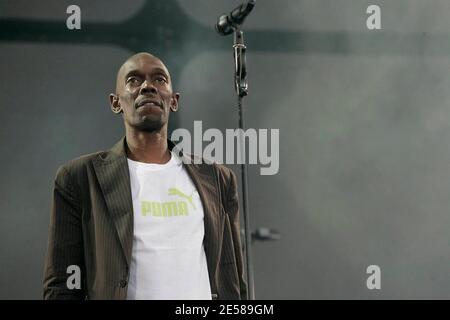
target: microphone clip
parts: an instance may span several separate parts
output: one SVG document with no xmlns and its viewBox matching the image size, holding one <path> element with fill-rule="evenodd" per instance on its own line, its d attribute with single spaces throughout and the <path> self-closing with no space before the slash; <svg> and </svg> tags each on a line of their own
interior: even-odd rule
<svg viewBox="0 0 450 320">
<path fill-rule="evenodd" d="M 233 43 L 235 66 L 235 89 L 239 97 L 245 97 L 248 93 L 247 69 L 246 64 L 246 47 L 244 43 L 243 32 L 240 30 L 235 30 L 234 35 L 234 45 Z"/>
</svg>

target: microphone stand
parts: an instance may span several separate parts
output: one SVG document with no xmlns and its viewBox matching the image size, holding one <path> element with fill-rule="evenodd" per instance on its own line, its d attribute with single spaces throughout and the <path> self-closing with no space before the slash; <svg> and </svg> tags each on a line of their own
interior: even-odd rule
<svg viewBox="0 0 450 320">
<path fill-rule="evenodd" d="M 243 99 L 248 93 L 248 84 L 246 74 L 246 47 L 244 42 L 243 31 L 238 28 L 234 29 L 234 45 L 233 43 L 235 66 L 235 88 L 238 98 L 238 123 L 240 131 L 239 137 L 240 145 L 240 154 L 242 158 L 245 154 L 244 121 Z M 252 258 L 251 251 L 251 236 L 249 222 L 248 180 L 246 159 L 244 158 L 241 162 L 241 175 L 243 199 L 243 215 L 244 219 L 245 241 L 246 270 L 247 278 L 248 296 L 249 300 L 255 300 L 254 285 L 254 279 Z"/>
</svg>

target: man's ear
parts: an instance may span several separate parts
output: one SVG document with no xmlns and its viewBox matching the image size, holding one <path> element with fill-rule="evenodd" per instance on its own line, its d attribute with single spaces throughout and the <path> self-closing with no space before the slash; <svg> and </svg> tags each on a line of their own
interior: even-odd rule
<svg viewBox="0 0 450 320">
<path fill-rule="evenodd" d="M 122 109 L 119 102 L 119 98 L 114 94 L 111 93 L 109 96 L 110 100 L 110 104 L 112 112 L 116 114 L 122 113 Z"/>
<path fill-rule="evenodd" d="M 172 95 L 171 104 L 171 106 L 170 107 L 172 112 L 176 112 L 178 110 L 179 104 L 180 93 L 177 92 Z"/>
</svg>

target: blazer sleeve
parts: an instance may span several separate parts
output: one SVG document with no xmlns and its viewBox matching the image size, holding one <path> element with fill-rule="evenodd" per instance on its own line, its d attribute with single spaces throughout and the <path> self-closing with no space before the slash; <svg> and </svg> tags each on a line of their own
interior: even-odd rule
<svg viewBox="0 0 450 320">
<path fill-rule="evenodd" d="M 53 198 L 50 221 L 48 243 L 48 249 L 45 263 L 43 285 L 43 295 L 44 299 L 85 299 L 84 277 L 85 271 L 84 267 L 82 225 L 81 218 L 81 205 L 74 182 L 71 178 L 68 170 L 63 166 L 58 169 L 55 180 L 53 192 Z M 80 289 L 75 288 L 69 289 L 67 285 L 68 278 L 71 277 L 70 281 L 74 280 L 74 273 L 67 269 L 70 266 L 78 266 L 81 272 L 80 277 Z"/>
<path fill-rule="evenodd" d="M 230 172 L 230 178 L 227 199 L 227 210 L 230 218 L 235 256 L 236 258 L 238 272 L 241 300 L 248 300 L 247 291 L 247 285 L 244 277 L 244 273 L 243 256 L 241 247 L 240 228 L 239 205 L 239 200 L 236 175 L 231 169 Z"/>
</svg>

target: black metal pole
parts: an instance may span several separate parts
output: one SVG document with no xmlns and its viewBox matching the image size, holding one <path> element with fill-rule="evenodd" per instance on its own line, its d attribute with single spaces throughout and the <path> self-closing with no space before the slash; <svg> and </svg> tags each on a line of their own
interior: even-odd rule
<svg viewBox="0 0 450 320">
<path fill-rule="evenodd" d="M 249 300 L 255 300 L 254 285 L 254 281 L 253 266 L 251 252 L 251 237 L 249 217 L 248 185 L 247 166 L 245 159 L 241 165 L 241 178 L 242 184 L 243 206 L 244 229 L 245 231 L 245 246 L 246 266 L 248 293 Z M 243 96 L 238 96 L 239 129 L 244 130 L 244 121 L 242 101 Z M 245 143 L 244 137 L 243 133 L 240 137 L 241 155 L 244 155 Z"/>
<path fill-rule="evenodd" d="M 246 47 L 245 45 L 242 31 L 238 29 L 234 34 L 234 45 L 233 45 L 235 64 L 235 87 L 238 98 L 238 126 L 240 130 L 239 139 L 241 162 L 241 176 L 243 200 L 243 211 L 245 238 L 245 248 L 246 268 L 248 295 L 249 300 L 255 300 L 254 285 L 254 279 L 252 258 L 251 249 L 251 237 L 249 217 L 248 184 L 247 167 L 245 155 L 245 144 L 244 133 L 245 127 L 244 122 L 243 99 L 248 93 L 248 85 L 246 77 Z"/>
</svg>

